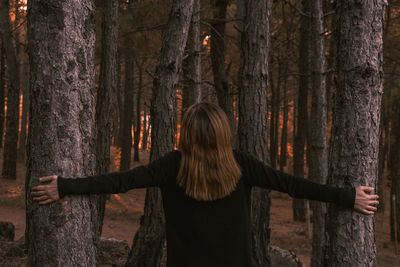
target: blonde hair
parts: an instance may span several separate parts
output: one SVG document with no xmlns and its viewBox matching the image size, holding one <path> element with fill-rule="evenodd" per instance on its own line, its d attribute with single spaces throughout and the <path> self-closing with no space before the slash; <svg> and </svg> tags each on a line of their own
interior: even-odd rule
<svg viewBox="0 0 400 267">
<path fill-rule="evenodd" d="M 192 105 L 188 108 L 183 117 L 179 145 L 182 154 L 177 180 L 178 185 L 182 187 L 187 195 L 197 200 L 206 201 L 221 199 L 230 194 L 235 188 L 241 174 L 240 168 L 234 157 L 232 149 L 230 126 L 226 115 L 220 107 L 211 103 L 201 103 Z"/>
</svg>

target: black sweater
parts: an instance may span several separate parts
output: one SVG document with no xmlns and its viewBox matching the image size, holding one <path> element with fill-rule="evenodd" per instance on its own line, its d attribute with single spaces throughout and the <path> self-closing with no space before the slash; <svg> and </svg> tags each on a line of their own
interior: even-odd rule
<svg viewBox="0 0 400 267">
<path fill-rule="evenodd" d="M 166 220 L 167 250 L 167 263 L 169 267 L 240 267 L 251 266 L 250 259 L 251 252 L 250 219 L 250 194 L 252 186 L 258 186 L 287 193 L 292 197 L 309 199 L 335 203 L 353 209 L 355 197 L 355 189 L 343 189 L 314 183 L 306 179 L 298 178 L 271 168 L 247 154 L 235 151 L 235 157 L 241 168 L 242 174 L 234 191 L 225 198 L 214 201 L 198 201 L 186 195 L 183 189 L 176 184 L 176 180 L 181 156 L 179 151 L 173 151 L 145 166 L 141 166 L 124 172 L 119 172 L 76 179 L 58 178 L 58 187 L 60 198 L 66 195 L 73 194 L 122 193 L 134 188 L 157 187 L 161 189 Z"/>
</svg>

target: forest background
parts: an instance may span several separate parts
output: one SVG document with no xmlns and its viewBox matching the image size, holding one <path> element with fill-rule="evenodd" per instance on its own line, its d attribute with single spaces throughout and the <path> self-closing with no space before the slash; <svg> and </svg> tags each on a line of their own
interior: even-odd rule
<svg viewBox="0 0 400 267">
<path fill-rule="evenodd" d="M 15 264 L 50 262 L 57 266 L 74 266 L 74 262 L 87 261 L 88 266 L 98 261 L 100 232 L 133 242 L 129 253 L 119 259 L 128 266 L 158 266 L 163 260 L 164 234 L 161 204 L 157 189 L 141 190 L 121 195 L 106 196 L 67 200 L 70 213 L 65 204 L 39 208 L 24 195 L 40 176 L 58 172 L 68 176 L 78 176 L 128 169 L 155 159 L 178 145 L 181 114 L 190 104 L 200 101 L 216 102 L 225 110 L 230 121 L 235 147 L 251 153 L 275 168 L 319 182 L 348 187 L 363 184 L 374 186 L 381 197 L 377 216 L 368 218 L 339 208 L 297 200 L 289 201 L 286 196 L 261 190 L 252 194 L 262 205 L 253 205 L 254 266 L 269 266 L 269 255 L 262 244 L 271 244 L 296 251 L 302 261 L 315 266 L 355 266 L 366 260 L 365 266 L 392 266 L 400 262 L 395 253 L 395 241 L 400 235 L 400 98 L 399 77 L 400 1 L 376 1 L 288 0 L 230 1 L 226 0 L 156 1 L 90 1 L 86 0 L 52 1 L 0 0 L 0 144 L 2 148 L 1 211 L 0 220 L 15 218 L 18 239 L 22 237 L 24 252 Z M 77 224 L 69 215 L 78 221 L 88 219 L 82 228 L 68 233 L 68 221 Z M 88 249 L 69 258 L 64 254 L 76 247 L 82 241 Z M 12 263 L 6 248 L 2 257 Z M 117 220 L 119 232 L 109 228 Z M 40 253 L 40 249 L 50 251 L 48 255 Z"/>
</svg>

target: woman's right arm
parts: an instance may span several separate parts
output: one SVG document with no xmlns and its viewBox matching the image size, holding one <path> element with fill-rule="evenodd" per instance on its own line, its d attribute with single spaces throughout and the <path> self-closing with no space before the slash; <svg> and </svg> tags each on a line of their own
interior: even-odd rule
<svg viewBox="0 0 400 267">
<path fill-rule="evenodd" d="M 35 201 L 39 201 L 39 204 L 46 204 L 51 202 L 46 202 L 48 199 L 54 201 L 67 195 L 86 194 L 121 193 L 127 192 L 129 190 L 134 188 L 159 187 L 163 186 L 166 180 L 168 175 L 175 164 L 173 164 L 177 159 L 178 153 L 175 151 L 167 154 L 159 159 L 154 161 L 147 165 L 137 167 L 127 171 L 117 172 L 72 179 L 54 175 L 40 178 L 40 182 L 48 183 L 46 184 L 37 186 L 32 188 L 32 195 Z"/>
</svg>

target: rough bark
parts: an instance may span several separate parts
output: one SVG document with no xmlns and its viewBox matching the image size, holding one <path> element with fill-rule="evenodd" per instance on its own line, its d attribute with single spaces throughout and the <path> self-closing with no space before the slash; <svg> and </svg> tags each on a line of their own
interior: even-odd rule
<svg viewBox="0 0 400 267">
<path fill-rule="evenodd" d="M 0 30 L 2 34 L 2 42 L 4 46 L 5 56 L 6 56 L 8 80 L 7 87 L 7 102 L 6 125 L 6 130 L 4 146 L 3 166 L 2 171 L 2 177 L 8 179 L 16 179 L 16 168 L 19 121 L 20 92 L 19 69 L 19 64 L 17 60 L 16 51 L 12 40 L 11 25 L 9 13 L 9 0 L 0 0 Z"/>
<path fill-rule="evenodd" d="M 102 35 L 102 42 L 101 61 L 99 83 L 97 91 L 96 114 L 97 133 L 96 136 L 96 174 L 103 174 L 109 172 L 110 160 L 111 132 L 112 108 L 113 98 L 116 93 L 116 63 L 118 42 L 115 40 L 118 40 L 118 1 L 110 0 L 105 0 L 103 2 Z M 99 234 L 101 234 L 105 209 L 106 195 L 99 195 L 97 207 L 99 211 L 100 221 L 98 222 L 99 226 Z"/>
<path fill-rule="evenodd" d="M 27 125 L 28 119 L 29 97 L 29 72 L 28 68 L 29 68 L 27 61 L 22 64 L 22 74 L 21 81 L 23 100 L 22 105 L 21 124 L 21 128 L 19 140 L 18 155 L 17 157 L 19 162 L 21 162 L 25 163 L 26 157 L 26 146 L 27 132 L 28 130 Z"/>
<path fill-rule="evenodd" d="M 114 99 L 114 103 L 115 107 L 114 108 L 117 115 L 116 117 L 115 115 L 114 136 L 114 145 L 120 147 L 122 146 L 121 134 L 122 128 L 123 108 L 124 108 L 122 96 L 121 75 L 122 70 L 121 72 L 122 65 L 120 61 L 120 56 L 118 52 L 117 57 L 117 80 L 116 95 L 116 99 Z"/>
<path fill-rule="evenodd" d="M 188 55 L 184 62 L 185 67 L 187 67 L 183 70 L 187 73 L 187 81 L 185 84 L 183 91 L 182 107 L 184 112 L 190 105 L 195 103 L 199 103 L 201 99 L 201 47 L 200 24 L 200 0 L 194 0 L 193 9 L 193 13 L 189 30 L 189 33 L 186 47 Z"/>
<path fill-rule="evenodd" d="M 3 146 L 4 122 L 5 116 L 5 87 L 6 83 L 5 76 L 5 54 L 4 45 L 2 41 L 0 40 L 1 41 L 0 54 L 1 52 L 0 59 L 0 148 L 4 147 Z M 0 39 L 3 39 L 1 37 L 0 35 Z"/>
<path fill-rule="evenodd" d="M 39 184 L 39 177 L 54 174 L 66 177 L 82 177 L 94 174 L 96 160 L 94 150 L 94 97 L 93 93 L 94 79 L 95 10 L 94 3 L 89 0 L 30 0 L 28 4 L 28 37 L 29 43 L 31 100 L 27 157 L 27 228 L 28 266 L 97 266 L 96 254 L 99 237 L 97 229 L 98 216 L 95 196 L 68 196 L 50 205 L 40 206 L 30 198 L 30 187 Z"/>
<path fill-rule="evenodd" d="M 211 33 L 210 52 L 213 74 L 214 84 L 217 95 L 218 103 L 227 115 L 233 135 L 235 137 L 236 129 L 236 122 L 234 117 L 233 102 L 233 94 L 229 85 L 226 73 L 226 68 L 225 59 L 226 55 L 225 32 L 225 23 L 227 8 L 230 0 L 211 0 L 214 7 L 213 17 L 213 21 L 211 24 Z"/>
<path fill-rule="evenodd" d="M 151 104 L 151 119 L 152 135 L 150 160 L 154 161 L 166 153 L 172 150 L 174 145 L 174 136 L 176 127 L 175 116 L 175 87 L 178 81 L 180 70 L 181 72 L 183 54 L 187 39 L 192 14 L 193 0 L 175 0 L 173 2 L 167 25 L 163 33 L 162 46 L 159 61 L 156 70 L 153 83 L 153 92 Z M 134 238 L 132 248 L 126 265 L 138 267 L 157 266 L 160 264 L 165 237 L 165 229 L 161 195 L 159 189 L 152 188 L 147 190 L 145 203 L 144 214 L 141 220 L 141 224 Z"/>
<path fill-rule="evenodd" d="M 128 39 L 126 44 L 125 67 L 125 79 L 124 102 L 124 109 L 122 119 L 121 137 L 120 137 L 122 145 L 121 148 L 121 153 L 120 170 L 126 170 L 130 168 L 131 155 L 132 143 L 132 135 L 133 113 L 134 91 L 134 58 L 132 46 L 133 45 Z"/>
<path fill-rule="evenodd" d="M 379 129 L 381 98 L 383 91 L 383 42 L 382 38 L 384 9 L 385 1 L 373 1 L 343 0 L 337 2 L 337 68 L 335 100 L 332 131 L 332 141 L 330 149 L 330 162 L 328 178 L 328 183 L 341 187 L 352 187 L 362 185 L 371 186 L 376 188 L 377 176 L 379 141 Z M 358 213 L 351 209 L 346 209 L 333 205 L 329 205 L 327 219 L 327 248 L 324 266 L 376 266 L 376 249 L 374 233 L 374 218 Z"/>
<path fill-rule="evenodd" d="M 318 183 L 325 184 L 327 179 L 328 172 L 327 119 L 326 86 L 326 68 L 323 15 L 322 4 L 322 0 L 314 0 L 310 2 L 311 26 L 311 68 L 312 92 L 311 109 L 309 131 L 310 132 L 309 139 L 308 167 L 309 172 L 308 176 L 310 180 Z M 325 242 L 325 223 L 326 205 L 321 202 L 310 202 L 313 213 L 313 233 L 312 246 L 311 267 L 323 266 L 324 254 L 323 250 Z"/>
<path fill-rule="evenodd" d="M 308 76 L 309 72 L 309 43 L 310 35 L 309 31 L 310 23 L 310 17 L 307 15 L 302 15 L 300 21 L 300 35 L 299 52 L 298 67 L 300 75 L 299 74 L 298 96 L 296 133 L 294 143 L 293 172 L 296 177 L 304 177 L 305 153 L 305 147 L 308 130 L 307 122 L 308 118 L 308 94 L 309 80 Z M 293 199 L 293 217 L 295 221 L 306 221 L 306 215 L 305 200 Z M 309 14 L 309 8 L 310 0 L 302 0 L 302 12 L 305 14 Z"/>
<path fill-rule="evenodd" d="M 271 1 L 267 0 L 250 0 L 245 2 L 244 13 L 244 30 L 241 35 L 241 55 L 239 75 L 239 119 L 238 132 L 239 146 L 240 150 L 248 152 L 265 163 L 268 163 L 269 157 L 267 140 L 267 97 L 269 34 L 269 17 L 271 5 Z M 270 205 L 269 190 L 258 188 L 254 188 L 252 194 L 252 266 L 270 266 L 270 261 L 268 253 L 268 249 L 270 236 L 269 221 L 269 211 Z"/>
</svg>

